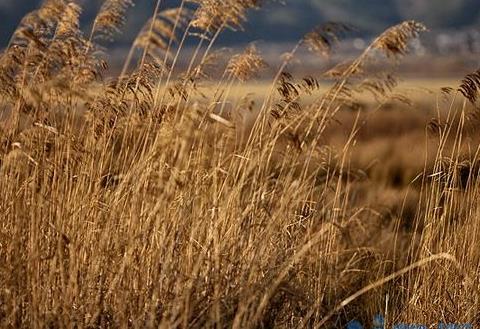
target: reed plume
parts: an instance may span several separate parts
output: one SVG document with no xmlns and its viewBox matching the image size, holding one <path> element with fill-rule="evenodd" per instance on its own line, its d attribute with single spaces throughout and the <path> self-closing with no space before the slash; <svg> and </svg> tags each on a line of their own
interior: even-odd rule
<svg viewBox="0 0 480 329">
<path fill-rule="evenodd" d="M 29 39 L 34 42 L 39 46 L 44 38 L 49 39 L 54 35 L 57 24 L 61 21 L 67 6 L 67 1 L 63 0 L 45 0 L 39 8 L 27 14 L 21 21 L 18 27 L 14 32 L 7 48 L 14 44 L 24 44 L 25 39 Z"/>
<path fill-rule="evenodd" d="M 159 13 L 156 18 L 152 18 L 146 22 L 144 26 L 134 41 L 134 46 L 139 48 L 146 49 L 151 56 L 157 58 L 164 53 L 168 51 L 167 56 L 171 57 L 171 47 L 173 43 L 177 42 L 177 34 L 189 24 L 192 13 L 188 8 L 171 8 Z M 159 60 L 160 63 L 163 59 Z"/>
<path fill-rule="evenodd" d="M 83 9 L 77 3 L 73 2 L 69 2 L 66 7 L 62 16 L 58 23 L 56 31 L 57 36 L 61 37 L 75 35 L 79 33 L 80 23 L 80 16 Z"/>
<path fill-rule="evenodd" d="M 225 27 L 235 30 L 242 29 L 242 25 L 246 20 L 246 11 L 249 9 L 255 9 L 260 7 L 263 1 L 255 0 L 192 0 L 191 2 L 198 4 L 198 8 L 196 9 L 194 18 L 192 22 L 192 26 L 210 33 L 213 33 Z"/>
<path fill-rule="evenodd" d="M 333 48 L 347 32 L 354 30 L 351 26 L 343 23 L 335 22 L 330 22 L 318 27 L 317 27 L 305 35 L 303 39 L 303 43 L 307 46 L 307 48 L 311 51 L 317 52 L 324 56 L 329 56 Z"/>
<path fill-rule="evenodd" d="M 234 55 L 230 60 L 227 66 L 227 72 L 239 80 L 243 82 L 247 81 L 256 76 L 259 70 L 266 67 L 267 65 L 266 63 L 260 55 L 255 45 L 251 43 L 245 50 L 242 54 Z"/>
<path fill-rule="evenodd" d="M 94 21 L 92 29 L 91 36 L 96 36 L 100 38 L 104 38 L 108 40 L 111 40 L 115 34 L 120 32 L 120 28 L 125 24 L 125 19 L 126 12 L 128 8 L 134 5 L 134 2 L 131 0 L 105 0 L 100 9 Z"/>
<path fill-rule="evenodd" d="M 413 21 L 406 21 L 402 23 L 392 27 L 388 29 L 383 33 L 373 42 L 372 47 L 380 50 L 388 57 L 395 57 L 402 56 L 406 54 L 408 50 L 409 41 L 413 39 L 418 37 L 421 32 L 425 32 L 427 30 L 424 24 Z"/>
<path fill-rule="evenodd" d="M 478 99 L 480 88 L 480 70 L 478 70 L 474 72 L 469 74 L 464 77 L 458 90 L 462 93 L 462 95 L 471 103 L 475 105 Z"/>
</svg>

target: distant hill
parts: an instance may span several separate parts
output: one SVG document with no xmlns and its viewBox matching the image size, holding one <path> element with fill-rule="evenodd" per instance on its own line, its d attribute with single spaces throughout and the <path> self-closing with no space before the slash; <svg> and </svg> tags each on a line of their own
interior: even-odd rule
<svg viewBox="0 0 480 329">
<path fill-rule="evenodd" d="M 266 5 L 264 10 L 251 13 L 249 22 L 245 26 L 245 33 L 227 33 L 220 42 L 227 44 L 232 44 L 255 40 L 261 40 L 275 42 L 282 42 L 295 41 L 312 27 L 323 22 L 332 20 L 346 22 L 356 26 L 363 35 L 377 34 L 389 26 L 405 19 L 415 19 L 425 22 L 431 30 L 440 29 L 460 29 L 473 26 L 478 26 L 480 22 L 480 13 L 477 0 L 287 0 L 285 5 L 278 2 Z M 7 43 L 9 37 L 25 13 L 39 5 L 40 0 L 0 0 L 0 19 L 2 26 L 0 30 L 0 48 Z M 131 10 L 129 14 L 128 25 L 123 36 L 119 37 L 121 42 L 129 43 L 145 20 L 151 12 L 154 1 L 150 0 L 138 0 L 136 7 Z M 87 5 L 82 19 L 88 24 L 92 19 L 102 0 L 80 0 Z M 164 2 L 168 6 L 174 6 L 178 1 L 171 0 Z"/>
</svg>

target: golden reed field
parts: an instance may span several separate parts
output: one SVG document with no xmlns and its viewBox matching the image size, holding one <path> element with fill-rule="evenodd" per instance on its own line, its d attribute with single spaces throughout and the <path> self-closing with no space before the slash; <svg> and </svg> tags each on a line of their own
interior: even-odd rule
<svg viewBox="0 0 480 329">
<path fill-rule="evenodd" d="M 437 322 L 465 324 L 462 328 L 480 327 L 480 214 L 479 145 L 480 113 L 476 106 L 480 84 L 480 71 L 420 97 L 423 101 L 398 91 L 395 69 L 409 50 L 409 42 L 427 30 L 423 24 L 410 20 L 384 30 L 357 58 L 311 76 L 298 76 L 289 69 L 298 49 L 307 49 L 326 59 L 352 27 L 339 23 L 328 23 L 313 29 L 287 54 L 269 82 L 253 83 L 267 64 L 254 44 L 228 58 L 214 46 L 224 30 L 240 30 L 249 10 L 261 7 L 260 0 L 179 0 L 178 8 L 164 10 L 160 2 L 138 35 L 120 73 L 112 78 L 101 43 L 120 32 L 132 0 L 105 0 L 90 32 L 78 25 L 82 8 L 73 0 L 46 0 L 41 7 L 25 16 L 0 58 L 0 328 L 347 328 L 355 318 L 369 329 L 376 314 L 384 316 L 384 328 L 392 328 L 396 323 L 426 324 L 425 328 L 437 328 Z M 178 65 L 188 40 L 197 40 L 185 67 Z"/>
</svg>

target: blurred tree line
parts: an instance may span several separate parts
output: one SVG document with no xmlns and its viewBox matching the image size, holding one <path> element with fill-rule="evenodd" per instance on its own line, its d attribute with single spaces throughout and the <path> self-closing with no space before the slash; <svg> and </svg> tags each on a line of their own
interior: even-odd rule
<svg viewBox="0 0 480 329">
<path fill-rule="evenodd" d="M 480 25 L 480 0 L 283 0 L 273 2 L 260 12 L 253 12 L 250 20 L 245 27 L 246 32 L 242 34 L 228 33 L 223 36 L 223 42 L 229 44 L 254 40 L 260 40 L 280 42 L 297 40 L 314 26 L 325 21 L 339 21 L 349 23 L 357 28 L 360 34 L 365 35 L 377 34 L 389 26 L 406 19 L 415 19 L 423 22 L 432 30 L 448 28 L 458 29 Z M 23 15 L 37 6 L 42 0 L 0 0 L 0 20 L 2 24 L 0 31 L 0 47 L 5 45 L 9 37 Z M 126 33 L 120 37 L 122 42 L 129 43 L 152 11 L 155 0 L 137 0 L 135 8 L 130 11 Z M 77 0 L 85 6 L 83 20 L 88 26 L 102 2 L 101 0 Z M 179 0 L 164 0 L 163 3 L 167 6 L 178 4 Z"/>
</svg>

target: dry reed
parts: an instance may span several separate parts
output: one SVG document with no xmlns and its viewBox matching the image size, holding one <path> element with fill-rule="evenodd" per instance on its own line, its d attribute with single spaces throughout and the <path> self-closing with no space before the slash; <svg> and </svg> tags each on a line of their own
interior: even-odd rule
<svg viewBox="0 0 480 329">
<path fill-rule="evenodd" d="M 401 97 L 395 94 L 396 80 L 390 72 L 371 74 L 369 68 L 375 50 L 397 60 L 408 52 L 408 43 L 426 28 L 417 22 L 405 22 L 391 28 L 377 38 L 357 59 L 313 76 L 297 78 L 282 66 L 259 113 L 248 97 L 226 110 L 233 84 L 249 81 L 266 65 L 254 45 L 222 65 L 212 47 L 219 33 L 226 28 L 241 29 L 249 9 L 260 8 L 260 0 L 194 0 L 197 6 L 193 14 L 183 8 L 159 11 L 143 28 L 133 46 L 145 49 L 144 57 L 134 69 L 112 80 L 103 77 L 108 66 L 99 56 L 95 36 L 111 38 L 125 22 L 125 13 L 132 1 L 106 0 L 98 13 L 89 39 L 83 38 L 79 25 L 80 5 L 73 1 L 49 0 L 23 20 L 0 58 L 1 107 L 0 144 L 0 327 L 25 328 L 38 327 L 119 328 L 199 328 L 342 327 L 354 317 L 366 319 L 379 312 L 385 313 L 388 327 L 397 322 L 467 322 L 480 325 L 479 273 L 480 255 L 474 242 L 480 238 L 478 143 L 466 126 L 468 110 L 454 102 L 454 89 L 448 89 L 452 102 L 401 150 L 402 158 L 396 159 L 388 145 L 384 147 L 386 171 L 377 171 L 366 154 L 381 147 L 360 149 L 361 156 L 352 157 L 369 115 L 349 116 L 352 124 L 340 147 L 327 141 L 343 108 L 351 109 L 359 93 L 369 92 L 382 104 Z M 310 33 L 298 43 L 324 55 L 331 53 L 349 27 L 331 23 Z M 179 32 L 184 30 L 183 40 L 199 28 L 201 39 L 187 71 L 174 75 L 175 58 L 169 66 L 163 56 L 184 43 L 176 42 Z M 478 99 L 478 72 L 466 77 L 459 90 L 472 104 Z M 210 98 L 205 87 L 209 69 L 216 66 L 222 74 Z M 326 74 L 335 80 L 329 91 L 321 91 L 319 79 Z M 429 154 L 413 153 L 411 145 L 420 145 L 425 139 Z M 391 192 L 395 196 L 389 207 L 376 199 Z M 417 169 L 402 165 L 412 161 L 420 162 Z M 376 129 L 392 130 L 382 121 Z"/>
</svg>

